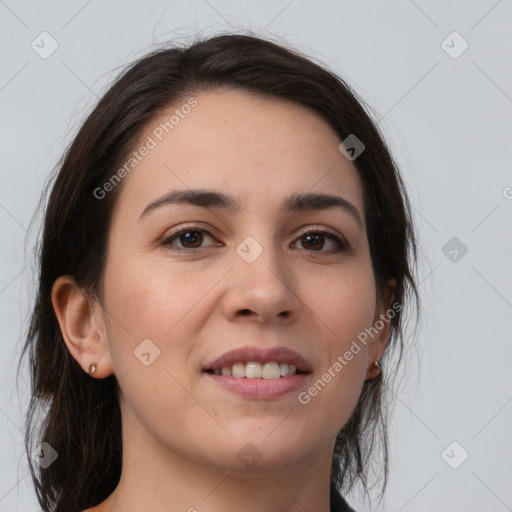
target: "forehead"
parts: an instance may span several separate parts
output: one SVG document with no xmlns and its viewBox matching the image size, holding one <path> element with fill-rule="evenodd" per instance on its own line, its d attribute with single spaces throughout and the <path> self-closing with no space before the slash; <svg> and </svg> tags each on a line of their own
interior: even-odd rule
<svg viewBox="0 0 512 512">
<path fill-rule="evenodd" d="M 165 192 L 198 188 L 222 190 L 234 197 L 241 206 L 252 206 L 269 211 L 281 206 L 283 199 L 298 192 L 337 193 L 348 199 L 362 212 L 363 203 L 361 183 L 356 168 L 339 150 L 340 139 L 331 127 L 317 114 L 307 107 L 291 102 L 229 89 L 196 93 L 166 109 L 146 126 L 133 149 L 138 155 L 134 166 L 126 173 L 119 201 L 121 210 L 126 202 L 132 211 L 125 214 L 140 214 L 146 204 Z"/>
</svg>

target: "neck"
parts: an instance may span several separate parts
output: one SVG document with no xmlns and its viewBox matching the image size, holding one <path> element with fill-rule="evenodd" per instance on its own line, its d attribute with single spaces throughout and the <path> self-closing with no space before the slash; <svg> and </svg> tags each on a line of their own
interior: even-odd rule
<svg viewBox="0 0 512 512">
<path fill-rule="evenodd" d="M 293 463 L 270 467 L 257 464 L 252 468 L 223 468 L 189 456 L 185 457 L 174 451 L 157 444 L 142 428 L 135 436 L 133 431 L 127 436 L 123 433 L 125 439 L 121 479 L 113 494 L 97 508 L 103 512 L 119 512 L 129 510 L 133 512 L 171 512 L 175 511 L 200 512 L 228 512 L 232 511 L 259 512 L 266 510 L 285 512 L 312 510 L 323 512 L 330 512 L 330 479 L 333 444 L 317 455 L 296 459 Z"/>
</svg>

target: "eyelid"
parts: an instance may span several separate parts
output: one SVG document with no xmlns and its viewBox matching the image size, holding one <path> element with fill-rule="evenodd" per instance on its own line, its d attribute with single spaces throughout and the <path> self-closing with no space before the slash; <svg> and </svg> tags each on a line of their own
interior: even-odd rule
<svg viewBox="0 0 512 512">
<path fill-rule="evenodd" d="M 319 226 L 309 225 L 299 229 L 301 230 L 297 234 L 292 243 L 294 245 L 301 240 L 301 238 L 307 235 L 319 235 L 331 240 L 335 243 L 336 247 L 335 249 L 327 250 L 321 250 L 317 251 L 313 250 L 303 249 L 308 255 L 319 256 L 321 257 L 338 256 L 345 253 L 351 249 L 351 247 L 346 238 L 337 231 L 325 226 Z"/>
<path fill-rule="evenodd" d="M 306 225 L 300 228 L 291 243 L 295 244 L 302 236 L 309 234 L 318 234 L 331 236 L 338 245 L 338 249 L 334 251 L 308 251 L 304 249 L 307 252 L 329 255 L 347 250 L 350 246 L 345 237 L 338 232 L 325 226 Z M 205 233 L 212 238 L 217 238 L 212 232 L 216 230 L 208 225 L 196 222 L 191 224 L 185 223 L 167 232 L 162 238 L 160 245 L 164 247 L 175 241 L 179 237 L 181 233 L 192 231 L 197 231 Z M 171 248 L 173 251 L 185 253 L 197 253 L 200 249 L 207 249 L 213 246 L 192 248 Z"/>
<path fill-rule="evenodd" d="M 318 226 L 312 225 L 308 225 L 301 228 L 299 228 L 299 232 L 298 237 L 302 236 L 303 234 L 307 234 L 311 232 L 318 232 L 324 234 L 329 234 L 337 238 L 340 238 L 343 243 L 348 246 L 349 245 L 347 239 L 337 231 L 332 229 L 325 226 L 317 225 Z"/>
<path fill-rule="evenodd" d="M 200 222 L 193 222 L 191 223 L 185 223 L 166 231 L 162 237 L 160 238 L 159 245 L 165 247 L 170 245 L 171 241 L 176 241 L 182 233 L 192 231 L 198 231 L 206 234 L 212 238 L 218 238 L 214 233 L 215 229 L 208 225 Z M 183 248 L 176 248 L 170 249 L 180 252 L 196 252 L 200 249 L 207 249 L 202 247 L 202 248 L 191 249 Z"/>
<path fill-rule="evenodd" d="M 173 236 L 180 233 L 185 230 L 191 230 L 189 231 L 195 230 L 208 232 L 213 234 L 216 230 L 212 226 L 196 221 L 191 221 L 191 223 L 185 223 L 170 229 L 165 232 L 161 238 L 164 240 L 168 239 Z"/>
</svg>

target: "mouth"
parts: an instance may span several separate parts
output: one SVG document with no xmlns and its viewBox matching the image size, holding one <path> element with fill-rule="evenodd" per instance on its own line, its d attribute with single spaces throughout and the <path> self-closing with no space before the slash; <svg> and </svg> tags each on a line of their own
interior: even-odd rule
<svg viewBox="0 0 512 512">
<path fill-rule="evenodd" d="M 205 370 L 206 373 L 225 376 L 231 376 L 236 378 L 259 379 L 271 380 L 283 378 L 299 374 L 311 373 L 298 369 L 293 363 L 273 361 L 262 363 L 255 361 L 249 361 L 247 362 L 237 362 L 230 366 L 223 366 L 219 368 L 214 368 Z"/>
<path fill-rule="evenodd" d="M 236 349 L 226 353 L 205 366 L 202 371 L 227 390 L 249 398 L 262 399 L 278 398 L 303 386 L 307 378 L 312 372 L 311 364 L 294 351 L 283 347 L 268 349 L 263 349 L 256 347 L 248 347 L 240 349 Z"/>
<path fill-rule="evenodd" d="M 203 372 L 210 373 L 215 375 L 230 376 L 237 378 L 260 379 L 270 380 L 289 377 L 298 374 L 305 374 L 312 373 L 312 368 L 311 364 L 295 351 L 284 347 L 279 347 L 268 349 L 262 349 L 258 347 L 246 347 L 244 348 L 231 350 L 208 364 L 203 368 Z"/>
</svg>

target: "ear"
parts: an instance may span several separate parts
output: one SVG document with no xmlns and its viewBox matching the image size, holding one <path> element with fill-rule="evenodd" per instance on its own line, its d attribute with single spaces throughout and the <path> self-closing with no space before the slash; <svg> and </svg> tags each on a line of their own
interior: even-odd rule
<svg viewBox="0 0 512 512">
<path fill-rule="evenodd" d="M 113 367 L 108 349 L 106 325 L 100 304 L 95 300 L 82 288 L 78 286 L 73 276 L 60 276 L 54 283 L 51 296 L 53 305 L 59 324 L 63 338 L 70 353 L 86 373 L 95 378 L 105 378 L 113 373 Z M 96 369 L 93 373 L 89 371 L 92 363 Z"/>
<path fill-rule="evenodd" d="M 389 342 L 391 330 L 391 319 L 396 315 L 396 311 L 391 308 L 395 294 L 396 286 L 396 279 L 390 279 L 386 287 L 379 296 L 371 330 L 374 335 L 369 338 L 368 347 L 368 352 L 369 364 L 366 375 L 366 380 L 375 379 L 379 374 L 381 370 L 375 366 L 374 361 L 380 361 Z"/>
</svg>

